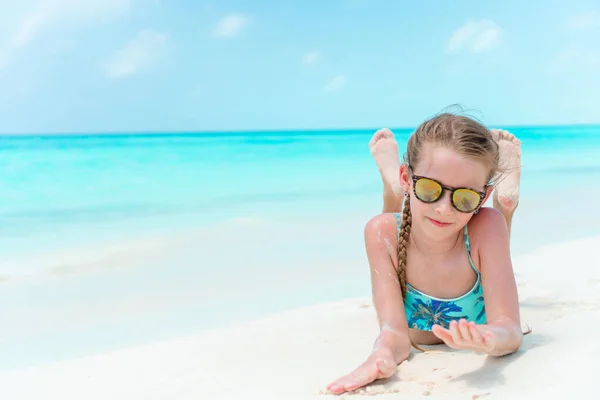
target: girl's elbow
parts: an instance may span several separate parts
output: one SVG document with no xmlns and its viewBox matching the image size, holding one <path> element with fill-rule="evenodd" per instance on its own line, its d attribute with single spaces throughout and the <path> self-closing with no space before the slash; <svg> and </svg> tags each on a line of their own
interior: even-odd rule
<svg viewBox="0 0 600 400">
<path fill-rule="evenodd" d="M 524 335 L 528 334 L 531 331 L 523 332 L 519 324 L 513 321 L 504 320 L 504 321 L 498 323 L 496 332 L 498 333 L 499 337 L 495 347 L 489 354 L 489 355 L 498 357 L 508 355 L 516 352 L 522 347 Z"/>
</svg>

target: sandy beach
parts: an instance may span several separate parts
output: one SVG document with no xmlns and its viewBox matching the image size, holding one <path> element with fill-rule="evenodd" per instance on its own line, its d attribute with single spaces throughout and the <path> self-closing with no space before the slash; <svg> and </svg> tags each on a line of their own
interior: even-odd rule
<svg viewBox="0 0 600 400">
<path fill-rule="evenodd" d="M 547 399 L 600 400 L 597 359 L 600 354 L 600 256 L 600 173 L 600 0 L 567 2 L 418 2 L 361 0 L 261 2 L 126 0 L 0 0 L 0 400 L 164 400 Z M 439 345 L 413 349 L 391 377 L 336 396 L 325 389 L 360 367 L 371 355 L 380 330 L 371 294 L 371 276 L 387 280 L 376 291 L 412 287 L 453 301 L 421 303 L 423 297 L 413 292 L 411 325 L 455 317 L 491 321 L 516 310 L 512 272 L 506 272 L 506 245 L 479 207 L 503 210 L 519 297 L 521 329 L 528 332 L 516 353 L 499 358 Z M 383 224 L 368 224 L 381 212 L 399 211 L 403 218 Z M 398 282 L 387 279 L 385 247 L 396 261 Z M 387 367 L 397 351 L 382 360 Z M 391 315 L 384 325 L 396 326 Z"/>
<path fill-rule="evenodd" d="M 140 399 L 322 399 L 338 397 L 324 394 L 322 390 L 329 381 L 359 365 L 368 354 L 378 331 L 374 309 L 369 298 L 347 300 L 290 311 L 244 324 L 157 343 L 64 362 L 5 372 L 0 375 L 1 399 Z M 392 378 L 339 397 L 347 398 L 376 395 L 381 399 L 414 399 L 426 397 L 432 399 L 525 399 L 563 396 L 580 399 L 597 399 L 600 393 L 593 379 L 593 354 L 600 354 L 600 339 L 594 330 L 600 329 L 600 259 L 593 254 L 600 244 L 600 236 L 545 247 L 514 260 L 520 294 L 523 328 L 532 327 L 532 333 L 526 336 L 521 350 L 513 355 L 497 358 L 435 346 L 427 354 L 414 351 Z"/>
</svg>

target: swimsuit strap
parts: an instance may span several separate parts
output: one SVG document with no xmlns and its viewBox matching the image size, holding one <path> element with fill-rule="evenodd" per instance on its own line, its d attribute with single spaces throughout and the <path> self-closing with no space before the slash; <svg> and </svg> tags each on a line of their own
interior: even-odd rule
<svg viewBox="0 0 600 400">
<path fill-rule="evenodd" d="M 468 234 L 468 227 L 466 224 L 463 231 L 463 237 L 468 256 L 469 262 L 471 267 L 475 272 L 478 276 L 479 275 L 479 271 L 475 268 L 474 263 L 471 256 L 471 249 L 470 242 Z"/>
<path fill-rule="evenodd" d="M 398 239 L 400 239 L 401 223 L 401 214 L 396 212 L 394 212 L 395 218 L 396 216 L 397 228 L 397 235 Z"/>
<path fill-rule="evenodd" d="M 471 247 L 468 232 L 468 227 L 466 224 L 463 230 L 463 237 L 468 256 L 469 263 L 474 272 L 479 276 L 480 274 L 478 270 L 476 269 L 473 261 L 471 255 Z M 401 223 L 401 213 L 393 212 L 394 216 L 396 217 L 397 227 L 397 236 L 398 240 L 400 239 Z"/>
</svg>

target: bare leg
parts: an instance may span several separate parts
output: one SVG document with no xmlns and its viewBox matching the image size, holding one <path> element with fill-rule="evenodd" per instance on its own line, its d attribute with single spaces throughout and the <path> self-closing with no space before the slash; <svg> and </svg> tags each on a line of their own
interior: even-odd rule
<svg viewBox="0 0 600 400">
<path fill-rule="evenodd" d="M 500 148 L 500 174 L 495 178 L 497 181 L 493 196 L 493 206 L 504 215 L 510 235 L 513 216 L 519 201 L 519 192 L 521 165 L 521 141 L 507 131 L 503 130 L 492 129 L 491 131 Z"/>
<path fill-rule="evenodd" d="M 369 144 L 370 151 L 374 158 L 381 175 L 383 182 L 383 212 L 385 213 L 401 211 L 404 192 L 400 184 L 400 161 L 397 143 L 392 132 L 389 129 L 385 128 L 377 131 L 373 136 Z"/>
</svg>

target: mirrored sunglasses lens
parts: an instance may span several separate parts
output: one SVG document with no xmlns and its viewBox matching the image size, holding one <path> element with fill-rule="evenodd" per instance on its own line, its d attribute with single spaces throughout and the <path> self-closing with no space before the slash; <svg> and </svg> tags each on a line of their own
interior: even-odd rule
<svg viewBox="0 0 600 400">
<path fill-rule="evenodd" d="M 454 192 L 453 198 L 453 202 L 456 207 L 461 211 L 466 212 L 471 212 L 475 210 L 478 206 L 480 201 L 480 197 L 478 193 L 474 191 L 467 189 L 460 189 Z"/>
<path fill-rule="evenodd" d="M 438 199 L 442 192 L 442 187 L 436 182 L 426 178 L 422 178 L 416 181 L 415 187 L 415 191 L 416 195 L 421 201 L 428 202 L 432 202 Z"/>
</svg>

